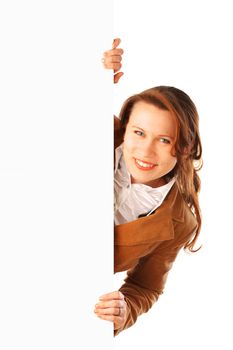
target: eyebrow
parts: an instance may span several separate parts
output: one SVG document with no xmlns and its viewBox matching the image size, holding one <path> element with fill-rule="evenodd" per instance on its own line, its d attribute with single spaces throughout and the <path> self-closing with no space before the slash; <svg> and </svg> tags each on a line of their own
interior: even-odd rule
<svg viewBox="0 0 233 350">
<path fill-rule="evenodd" d="M 132 127 L 137 128 L 143 131 L 145 130 L 139 127 L 140 126 L 132 125 Z"/>
<path fill-rule="evenodd" d="M 167 137 L 171 139 L 172 140 L 174 140 L 176 138 L 166 134 L 160 134 L 157 136 L 163 137 Z M 131 126 L 134 128 L 135 128 L 139 129 L 143 131 L 147 131 L 138 126 L 134 125 Z"/>
</svg>

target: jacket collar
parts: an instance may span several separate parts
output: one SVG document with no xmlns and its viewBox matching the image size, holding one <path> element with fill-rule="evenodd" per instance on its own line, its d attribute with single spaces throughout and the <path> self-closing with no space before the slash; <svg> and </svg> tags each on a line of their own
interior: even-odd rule
<svg viewBox="0 0 233 350">
<path fill-rule="evenodd" d="M 152 214 L 148 216 L 140 218 L 131 222 L 115 226 L 115 245 L 135 245 L 159 241 L 169 240 L 174 238 L 174 221 L 184 222 L 184 207 L 185 203 L 180 194 L 176 184 L 174 184 L 171 190 L 160 207 Z"/>
</svg>

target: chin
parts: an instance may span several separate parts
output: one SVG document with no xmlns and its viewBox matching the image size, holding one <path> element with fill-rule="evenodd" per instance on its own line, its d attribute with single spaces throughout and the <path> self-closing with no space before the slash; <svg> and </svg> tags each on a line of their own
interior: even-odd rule
<svg viewBox="0 0 233 350">
<path fill-rule="evenodd" d="M 147 178 L 133 177 L 133 181 L 134 183 L 145 184 L 150 183 L 157 180 L 157 179 L 152 178 L 154 179 Z"/>
</svg>

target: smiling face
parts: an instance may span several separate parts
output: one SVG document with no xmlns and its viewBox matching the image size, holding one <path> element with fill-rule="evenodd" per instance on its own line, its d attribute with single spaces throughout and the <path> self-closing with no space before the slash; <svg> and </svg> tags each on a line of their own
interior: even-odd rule
<svg viewBox="0 0 233 350">
<path fill-rule="evenodd" d="M 172 148 L 175 142 L 176 130 L 176 123 L 173 117 L 169 111 L 161 109 L 149 103 L 140 101 L 134 104 L 125 132 L 123 146 L 123 154 L 127 169 L 131 175 L 132 183 L 139 183 L 148 185 L 152 187 L 158 187 L 165 184 L 164 176 L 170 172 L 175 166 L 177 162 L 177 158 L 172 155 Z"/>
</svg>

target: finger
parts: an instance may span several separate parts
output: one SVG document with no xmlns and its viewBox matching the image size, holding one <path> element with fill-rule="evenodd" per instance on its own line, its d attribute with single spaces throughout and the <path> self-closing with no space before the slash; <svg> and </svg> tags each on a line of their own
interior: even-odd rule
<svg viewBox="0 0 233 350">
<path fill-rule="evenodd" d="M 121 63 L 113 62 L 109 63 L 104 61 L 102 61 L 102 63 L 104 67 L 104 68 L 109 69 L 115 70 L 114 71 L 114 73 L 120 70 L 122 66 L 122 64 Z"/>
<path fill-rule="evenodd" d="M 115 74 L 114 77 L 114 82 L 115 84 L 118 83 L 119 79 L 125 74 L 123 72 L 119 72 Z"/>
<path fill-rule="evenodd" d="M 105 68 L 109 68 L 113 66 L 113 64 L 117 64 L 118 67 L 120 62 L 121 63 L 122 58 L 119 56 L 111 56 L 113 57 L 104 58 L 102 59 L 103 65 L 104 63 Z"/>
<path fill-rule="evenodd" d="M 111 322 L 115 322 L 113 323 L 116 324 L 122 323 L 122 319 L 123 320 L 121 316 L 109 315 L 96 315 L 101 319 L 106 320 Z"/>
<path fill-rule="evenodd" d="M 124 307 L 126 303 L 125 302 L 123 299 L 113 299 L 115 300 L 106 301 L 102 301 L 96 304 L 95 307 L 96 309 L 111 308 L 120 308 Z"/>
<path fill-rule="evenodd" d="M 114 73 L 116 73 L 122 68 L 122 64 L 120 63 L 113 63 L 113 69 Z"/>
<path fill-rule="evenodd" d="M 118 47 L 121 42 L 121 39 L 120 38 L 116 38 L 113 40 L 112 47 L 113 49 L 117 47 L 117 45 Z"/>
<path fill-rule="evenodd" d="M 103 53 L 104 57 L 114 56 L 115 55 L 120 56 L 124 53 L 123 49 L 119 49 L 121 48 L 117 49 L 114 49 L 106 51 Z"/>
<path fill-rule="evenodd" d="M 99 309 L 95 309 L 94 311 L 98 317 L 98 315 L 110 315 L 119 316 L 123 313 L 122 312 L 120 307 L 112 308 L 108 307 L 110 308 Z"/>
<path fill-rule="evenodd" d="M 124 295 L 119 291 L 113 291 L 115 292 L 111 292 L 103 295 L 99 297 L 99 300 L 107 300 L 120 299 L 124 300 Z"/>
<path fill-rule="evenodd" d="M 122 57 L 119 55 L 114 55 L 110 56 L 106 56 L 104 59 L 104 60 L 106 63 L 110 62 L 108 63 L 113 62 L 120 62 L 122 61 Z"/>
</svg>

